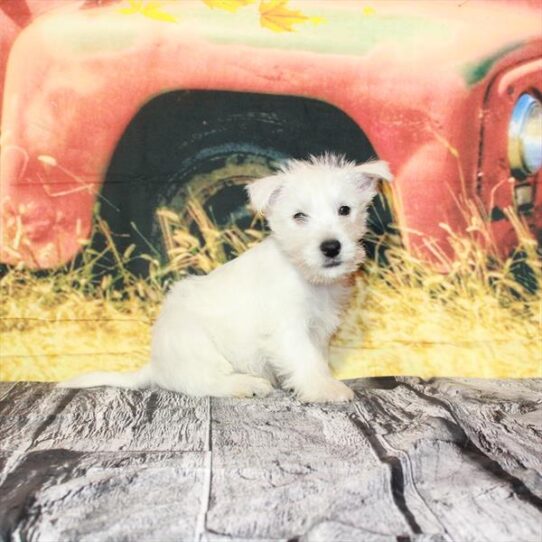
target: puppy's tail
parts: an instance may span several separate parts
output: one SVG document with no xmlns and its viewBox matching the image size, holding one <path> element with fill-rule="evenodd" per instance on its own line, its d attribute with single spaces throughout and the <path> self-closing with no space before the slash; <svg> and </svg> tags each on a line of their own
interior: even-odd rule
<svg viewBox="0 0 542 542">
<path fill-rule="evenodd" d="M 67 388 L 86 388 L 100 386 L 110 386 L 129 389 L 141 389 L 152 385 L 151 369 L 150 364 L 137 371 L 131 372 L 96 372 L 80 375 L 63 382 L 58 383 L 56 387 Z"/>
</svg>

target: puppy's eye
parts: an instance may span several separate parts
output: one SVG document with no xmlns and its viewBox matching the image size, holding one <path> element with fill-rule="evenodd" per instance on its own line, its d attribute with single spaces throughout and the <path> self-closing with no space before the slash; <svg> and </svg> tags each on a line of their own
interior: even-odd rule
<svg viewBox="0 0 542 542">
<path fill-rule="evenodd" d="M 298 212 L 293 215 L 293 219 L 298 222 L 303 222 L 307 220 L 308 216 L 308 215 L 302 212 Z"/>
<path fill-rule="evenodd" d="M 350 214 L 351 210 L 352 209 L 348 206 L 341 206 L 338 211 L 338 214 L 342 216 L 346 216 Z"/>
</svg>

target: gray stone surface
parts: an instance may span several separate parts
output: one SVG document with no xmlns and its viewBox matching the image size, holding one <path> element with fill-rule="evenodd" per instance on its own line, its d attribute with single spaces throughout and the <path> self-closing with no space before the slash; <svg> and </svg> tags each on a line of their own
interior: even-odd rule
<svg viewBox="0 0 542 542">
<path fill-rule="evenodd" d="M 0 383 L 0 540 L 57 541 L 186 541 L 217 541 L 235 540 L 328 542 L 408 540 L 437 542 L 443 541 L 540 542 L 542 538 L 542 380 L 494 380 L 389 378 L 352 380 L 357 400 L 348 404 L 302 405 L 280 390 L 265 399 L 195 399 L 160 390 L 132 391 L 112 389 L 65 390 L 38 383 Z"/>
</svg>

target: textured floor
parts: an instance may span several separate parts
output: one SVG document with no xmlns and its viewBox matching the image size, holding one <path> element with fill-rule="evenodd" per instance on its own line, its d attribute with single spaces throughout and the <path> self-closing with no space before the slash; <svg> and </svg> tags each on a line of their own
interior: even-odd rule
<svg viewBox="0 0 542 542">
<path fill-rule="evenodd" d="M 483 381 L 439 379 L 425 382 L 411 377 L 351 381 L 358 394 L 355 403 L 338 405 L 302 405 L 279 390 L 268 398 L 251 400 L 190 398 L 163 391 L 124 391 L 112 389 L 62 390 L 48 384 L 0 383 L 0 539 L 39 541 L 157 541 L 287 540 L 332 542 L 397 540 L 539 542 L 542 538 L 542 380 Z"/>
</svg>

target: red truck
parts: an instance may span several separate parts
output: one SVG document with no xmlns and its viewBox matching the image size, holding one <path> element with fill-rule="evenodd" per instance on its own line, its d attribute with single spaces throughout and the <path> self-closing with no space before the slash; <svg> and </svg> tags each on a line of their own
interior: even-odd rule
<svg viewBox="0 0 542 542">
<path fill-rule="evenodd" d="M 540 241 L 542 234 L 542 5 L 540 1 L 496 1 L 458 0 L 407 1 L 183 0 L 158 3 L 141 0 L 1 0 L 0 5 L 0 99 L 2 103 L 0 172 L 1 220 L 0 261 L 11 265 L 22 261 L 31 268 L 52 268 L 70 261 L 81 251 L 91 232 L 96 202 L 122 245 L 135 244 L 138 252 L 161 251 L 163 230 L 155 213 L 163 207 L 182 213 L 188 196 L 195 195 L 219 224 L 247 221 L 243 185 L 250 179 L 264 174 L 283 159 L 334 150 L 360 162 L 376 155 L 390 163 L 394 175 L 392 206 L 383 196 L 375 205 L 373 228 L 382 233 L 395 221 L 409 251 L 434 263 L 436 253 L 451 254 L 446 226 L 459 233 L 466 228 L 465 201 L 476 202 L 502 255 L 510 254 L 518 240 L 505 211 L 513 208 Z"/>
</svg>

